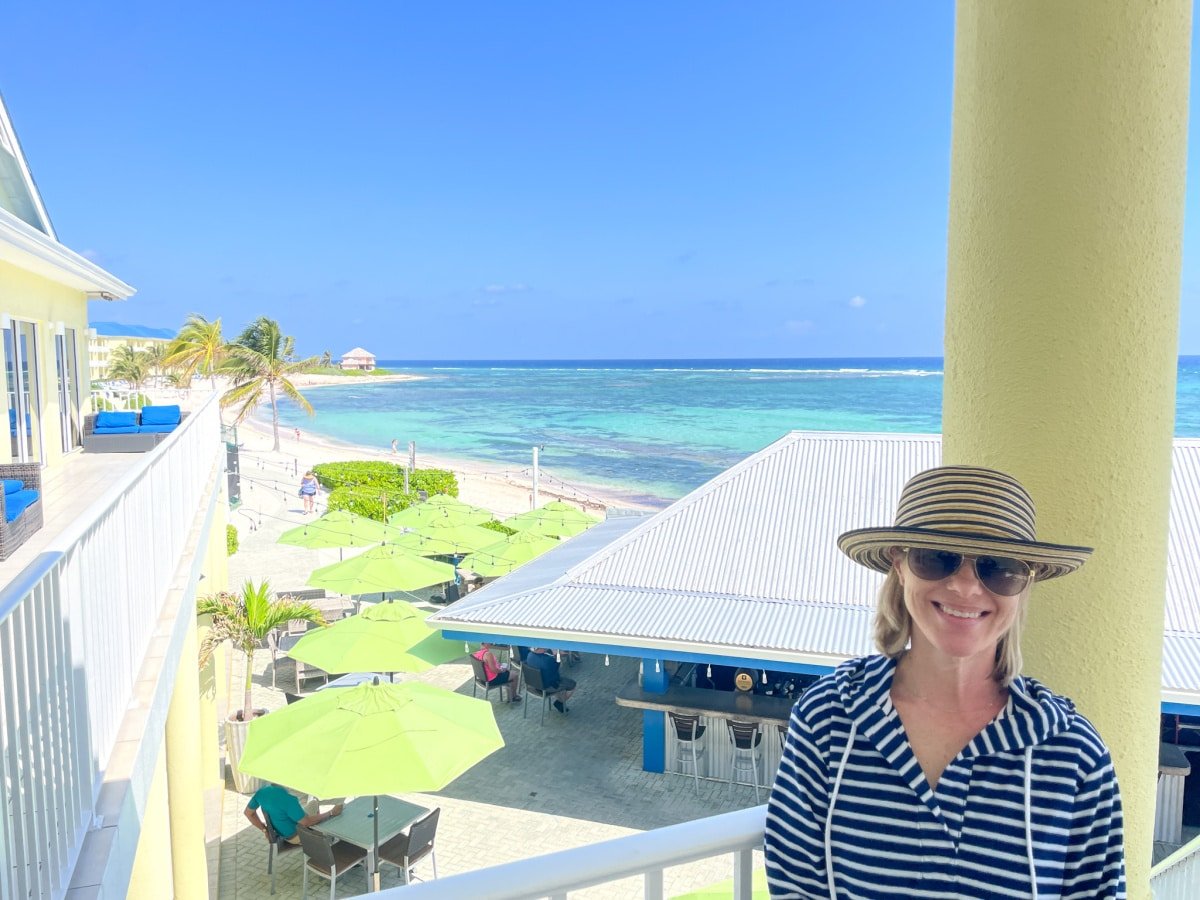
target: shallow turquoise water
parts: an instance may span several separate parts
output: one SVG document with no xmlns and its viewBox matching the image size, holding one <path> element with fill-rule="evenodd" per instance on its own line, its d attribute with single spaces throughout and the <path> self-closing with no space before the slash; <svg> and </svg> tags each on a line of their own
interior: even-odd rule
<svg viewBox="0 0 1200 900">
<path fill-rule="evenodd" d="M 564 481 L 602 485 L 644 498 L 675 499 L 793 429 L 923 433 L 939 433 L 942 379 L 939 359 L 805 360 L 441 363 L 379 363 L 386 367 L 424 376 L 423 381 L 325 387 L 307 393 L 318 414 L 310 420 L 292 406 L 280 409 L 283 423 L 349 442 L 385 449 L 395 437 L 403 449 L 414 440 L 420 453 L 492 463 L 497 470 L 529 467 L 533 445 L 542 445 L 541 466 Z M 1182 358 L 1178 386 L 1177 435 L 1200 437 L 1200 357 Z"/>
</svg>

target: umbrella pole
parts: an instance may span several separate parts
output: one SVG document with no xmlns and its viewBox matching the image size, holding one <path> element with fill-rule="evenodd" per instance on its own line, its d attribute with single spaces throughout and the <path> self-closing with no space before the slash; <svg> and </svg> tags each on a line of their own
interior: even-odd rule
<svg viewBox="0 0 1200 900">
<path fill-rule="evenodd" d="M 380 867 L 378 829 L 378 822 L 379 818 L 378 813 L 378 795 L 374 795 L 373 800 L 374 804 L 373 809 L 373 827 L 374 831 L 373 838 L 374 869 L 373 874 L 373 891 L 378 892 L 381 886 L 380 877 Z"/>
</svg>

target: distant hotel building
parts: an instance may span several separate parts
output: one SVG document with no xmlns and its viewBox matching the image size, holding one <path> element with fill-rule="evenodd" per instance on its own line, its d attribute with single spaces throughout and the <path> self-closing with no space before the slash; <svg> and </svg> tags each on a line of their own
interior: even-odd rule
<svg viewBox="0 0 1200 900">
<path fill-rule="evenodd" d="M 93 322 L 89 330 L 88 352 L 89 356 L 89 377 L 92 382 L 106 380 L 111 353 L 119 346 L 128 345 L 135 351 L 143 351 L 157 344 L 167 345 L 175 338 L 175 333 L 168 329 L 156 329 L 110 322 Z"/>
</svg>

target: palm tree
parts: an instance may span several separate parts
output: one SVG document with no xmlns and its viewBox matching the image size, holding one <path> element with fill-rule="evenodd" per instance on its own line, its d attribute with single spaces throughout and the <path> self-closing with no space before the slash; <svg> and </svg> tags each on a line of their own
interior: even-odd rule
<svg viewBox="0 0 1200 900">
<path fill-rule="evenodd" d="M 332 356 L 331 351 L 325 349 L 320 361 L 320 366 L 324 368 L 332 367 Z"/>
<path fill-rule="evenodd" d="M 203 668 L 218 646 L 228 640 L 245 655 L 244 695 L 241 721 L 249 722 L 252 710 L 251 694 L 254 651 L 273 630 L 293 621 L 305 621 L 323 625 L 324 619 L 320 611 L 310 603 L 297 601 L 287 596 L 272 599 L 269 583 L 265 580 L 257 586 L 248 578 L 240 594 L 220 593 L 199 599 L 197 603 L 197 615 L 211 615 L 211 628 L 201 644 L 199 663 Z"/>
<path fill-rule="evenodd" d="M 169 345 L 159 342 L 155 342 L 142 351 L 144 360 L 150 370 L 156 378 L 161 378 L 167 366 L 166 360 L 169 354 Z"/>
<path fill-rule="evenodd" d="M 224 358 L 225 345 L 220 318 L 210 321 L 200 314 L 192 313 L 188 317 L 177 336 L 170 344 L 164 364 L 169 367 L 178 368 L 183 378 L 188 380 L 197 372 L 209 376 L 215 389 L 215 373 Z"/>
<path fill-rule="evenodd" d="M 293 360 L 294 339 L 283 335 L 277 322 L 262 316 L 245 328 L 234 342 L 226 346 L 226 359 L 220 370 L 231 376 L 234 385 L 221 396 L 221 407 L 238 406 L 234 424 L 245 419 L 265 398 L 271 405 L 275 452 L 280 449 L 278 403 L 280 391 L 310 415 L 315 414 L 311 405 L 287 377 L 313 367 L 314 359 Z"/>
<path fill-rule="evenodd" d="M 128 344 L 121 344 L 114 348 L 110 356 L 109 366 L 107 374 L 107 378 L 128 382 L 134 390 L 140 390 L 142 383 L 146 378 L 150 367 L 149 361 L 144 351 L 138 351 Z"/>
</svg>

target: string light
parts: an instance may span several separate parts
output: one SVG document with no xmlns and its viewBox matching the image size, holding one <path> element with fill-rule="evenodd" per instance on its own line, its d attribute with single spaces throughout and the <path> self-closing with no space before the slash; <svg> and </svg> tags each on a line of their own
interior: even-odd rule
<svg viewBox="0 0 1200 900">
<path fill-rule="evenodd" d="M 762 670 L 762 684 L 765 685 L 768 683 L 767 680 L 767 674 L 766 669 Z"/>
<path fill-rule="evenodd" d="M 656 673 L 660 672 L 660 662 L 656 657 L 655 662 L 655 671 Z"/>
<path fill-rule="evenodd" d="M 707 677 L 711 679 L 712 677 L 712 669 L 711 664 L 710 662 L 707 666 L 706 678 Z"/>
<path fill-rule="evenodd" d="M 608 654 L 605 654 L 604 664 L 607 668 L 609 665 L 609 658 Z"/>
</svg>

